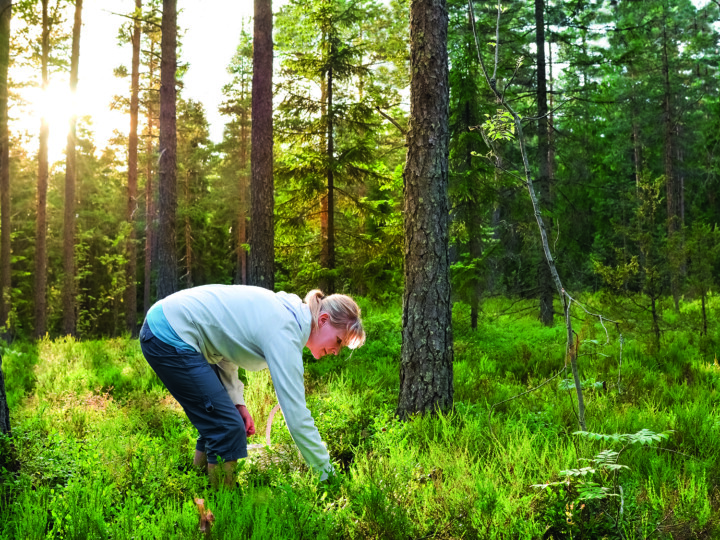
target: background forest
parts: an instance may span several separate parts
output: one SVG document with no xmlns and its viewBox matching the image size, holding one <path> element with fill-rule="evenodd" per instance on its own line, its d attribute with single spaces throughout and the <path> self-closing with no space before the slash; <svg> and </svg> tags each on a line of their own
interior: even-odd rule
<svg viewBox="0 0 720 540">
<path fill-rule="evenodd" d="M 0 0 L 0 81 L 8 68 L 9 138 L 0 137 L 0 347 L 13 435 L 0 435 L 0 538 L 201 538 L 193 497 L 203 496 L 217 518 L 212 534 L 217 538 L 717 538 L 720 530 L 720 2 L 702 0 L 506 0 L 500 3 L 448 1 L 450 305 L 409 318 L 407 275 L 431 274 L 432 257 L 412 260 L 406 225 L 421 218 L 402 209 L 417 195 L 410 191 L 407 170 L 419 130 L 410 115 L 414 10 L 422 1 L 290 0 L 273 6 L 271 206 L 252 188 L 259 145 L 253 146 L 253 54 L 266 45 L 253 41 L 251 23 L 237 36 L 237 48 L 222 85 L 227 120 L 221 142 L 214 142 L 204 103 L 184 97 L 183 29 L 167 31 L 169 0 L 135 0 L 136 11 L 117 14 L 117 33 L 103 47 L 132 42 L 134 55 L 115 67 L 128 91 L 107 105 L 129 118 L 130 131 L 119 131 L 107 142 L 98 143 L 92 117 L 72 118 L 66 154 L 61 160 L 47 159 L 47 121 L 34 130 L 23 123 L 23 97 L 68 72 L 71 89 L 82 71 L 82 0 L 17 0 L 10 33 Z M 257 206 L 273 208 L 269 241 L 274 288 L 300 294 L 316 287 L 353 295 L 361 304 L 368 333 L 366 345 L 351 355 L 305 361 L 308 404 L 340 475 L 319 484 L 295 455 L 288 431 L 276 427 L 264 457 L 243 460 L 236 491 L 211 491 L 189 454 L 195 430 L 143 359 L 134 336 L 150 305 L 170 291 L 208 283 L 268 284 L 257 277 L 267 223 L 253 218 Z M 432 365 L 449 384 L 431 397 L 440 409 L 406 407 L 403 401 L 409 321 L 433 320 L 447 306 L 445 365 Z M 268 373 L 246 373 L 249 402 L 259 426 L 276 402 Z M 524 143 L 562 299 L 543 251 L 520 144 Z M 164 85 L 168 51 L 177 56 L 176 69 Z M 175 165 L 168 169 L 168 136 L 176 138 Z M 174 102 L 176 126 L 169 130 L 165 104 Z M 521 118 L 513 125 L 508 104 Z"/>
<path fill-rule="evenodd" d="M 652 305 L 663 294 L 676 299 L 703 297 L 714 283 L 717 255 L 718 131 L 717 4 L 649 1 L 637 2 L 549 2 L 539 13 L 530 2 L 505 2 L 499 34 L 502 43 L 496 77 L 513 107 L 522 115 L 553 254 L 568 291 L 604 291 L 632 299 L 633 311 L 659 336 L 664 324 Z M 381 300 L 399 297 L 402 284 L 402 170 L 407 122 L 408 65 L 407 2 L 286 2 L 275 19 L 275 288 L 301 292 L 318 285 Z M 103 148 L 95 144 L 91 118 L 78 118 L 73 303 L 77 325 L 70 332 L 82 337 L 118 335 L 136 325 L 155 298 L 158 164 L 160 4 L 152 1 L 142 4 L 136 210 L 128 214 L 128 134 L 120 132 Z M 497 140 L 490 149 L 478 127 L 496 114 L 497 104 L 480 73 L 466 3 L 450 1 L 450 192 L 454 299 L 476 306 L 492 295 L 539 299 L 551 293 L 530 204 L 517 173 L 521 161 L 513 141 Z M 248 31 L 239 36 L 222 107 L 229 119 L 221 143 L 210 142 L 204 105 L 182 97 L 182 47 L 178 51 L 176 250 L 180 276 L 178 286 L 245 282 L 249 209 L 252 38 Z M 42 28 L 38 3 L 21 1 L 14 9 L 20 31 L 11 33 L 9 198 L 4 225 L 10 229 L 11 255 L 1 261 L 12 277 L 3 306 L 6 332 L 18 336 L 36 334 L 38 142 L 27 133 L 13 129 L 13 113 L 27 86 L 40 79 Z M 65 159 L 49 165 L 47 201 L 47 332 L 63 335 L 64 245 Z M 70 68 L 72 5 L 49 6 L 49 74 Z M 479 2 L 475 7 L 478 41 L 489 58 L 495 38 L 496 4 Z M 126 317 L 128 284 L 137 282 L 135 312 Z M 119 40 L 131 40 L 132 21 L 118 18 Z M 538 27 L 543 30 L 544 75 L 537 66 Z M 327 172 L 332 171 L 334 203 L 328 212 Z M 112 107 L 130 107 L 128 95 L 115 97 Z M 14 79 L 17 65 L 32 79 Z M 327 91 L 329 66 L 333 71 L 331 99 Z M 129 77 L 130 59 L 116 75 Z M 333 234 L 328 234 L 328 213 L 332 215 Z M 135 260 L 128 266 L 131 242 Z"/>
</svg>

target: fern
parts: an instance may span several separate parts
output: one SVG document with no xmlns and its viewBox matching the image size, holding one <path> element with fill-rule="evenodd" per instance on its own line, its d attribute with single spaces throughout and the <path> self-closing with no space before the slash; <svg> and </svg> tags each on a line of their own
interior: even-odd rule
<svg viewBox="0 0 720 540">
<path fill-rule="evenodd" d="M 629 444 L 639 444 L 644 446 L 654 442 L 657 443 L 668 439 L 670 434 L 674 431 L 670 430 L 658 433 L 647 429 L 643 429 L 633 434 L 603 434 L 585 431 L 577 431 L 573 433 L 589 440 L 600 441 L 605 441 L 613 443 L 623 442 Z"/>
</svg>

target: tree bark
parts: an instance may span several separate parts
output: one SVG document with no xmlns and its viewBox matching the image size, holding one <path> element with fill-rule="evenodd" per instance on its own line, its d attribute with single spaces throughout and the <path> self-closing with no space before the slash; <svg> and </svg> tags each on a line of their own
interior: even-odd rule
<svg viewBox="0 0 720 540">
<path fill-rule="evenodd" d="M 251 220 L 248 282 L 252 285 L 260 286 L 272 290 L 274 286 L 274 202 L 273 157 L 272 88 L 273 45 L 272 38 L 272 0 L 255 0 L 254 9 L 253 64 L 251 138 Z"/>
<path fill-rule="evenodd" d="M 4 328 L 6 333 L 10 330 L 7 326 L 10 309 L 11 274 L 11 211 L 9 165 L 8 91 L 9 48 L 10 44 L 11 0 L 0 0 L 0 328 Z"/>
<path fill-rule="evenodd" d="M 137 237 L 135 225 L 138 206 L 138 127 L 139 105 L 139 74 L 141 27 L 139 18 L 142 14 L 142 0 L 135 0 L 135 16 L 132 39 L 131 94 L 130 103 L 130 129 L 128 141 L 128 193 L 127 220 L 130 226 L 129 236 L 127 244 L 127 263 L 126 276 L 127 284 L 124 297 L 126 326 L 132 337 L 137 337 Z"/>
<path fill-rule="evenodd" d="M 64 269 L 63 302 L 63 334 L 75 336 L 76 332 L 76 308 L 75 265 L 74 249 L 75 245 L 75 197 L 77 177 L 76 158 L 76 135 L 77 117 L 74 113 L 70 119 L 69 131 L 67 140 L 66 155 L 64 224 L 63 233 L 63 263 Z M 72 42 L 70 77 L 70 91 L 73 96 L 77 92 L 80 44 L 80 35 L 82 23 L 82 0 L 75 0 L 75 7 Z"/>
<path fill-rule="evenodd" d="M 11 0 L 0 0 L 0 221 L 0 260 L 0 327 L 6 326 L 10 305 L 9 301 L 10 287 L 10 230 L 9 153 L 8 106 L 8 77 L 10 38 Z M 0 357 L 0 433 L 10 434 L 10 416 L 2 368 L 2 357 Z M 0 459 L 0 466 L 5 465 L 6 459 L 3 455 Z"/>
<path fill-rule="evenodd" d="M 410 122 L 407 138 L 408 151 L 403 175 L 404 185 L 404 269 L 403 336 L 400 373 L 400 389 L 397 413 L 404 419 L 414 413 L 431 413 L 448 410 L 453 404 L 453 360 L 449 271 L 449 202 L 448 197 L 449 97 L 447 41 L 448 15 L 445 0 L 413 0 L 410 9 L 411 76 L 410 87 Z"/>
<path fill-rule="evenodd" d="M 544 16 L 545 4 L 544 0 L 535 0 L 536 43 L 537 51 L 537 93 L 538 115 L 538 162 L 539 168 L 537 181 L 539 188 L 539 199 L 542 208 L 548 208 L 550 201 L 550 174 L 549 153 L 547 89 L 545 50 L 545 27 Z M 553 305 L 553 284 L 550 269 L 545 258 L 541 257 L 539 261 L 537 270 L 540 304 L 540 319 L 545 326 L 552 326 L 554 314 Z"/>
<path fill-rule="evenodd" d="M 193 287 L 192 272 L 192 230 L 189 210 L 191 203 L 191 191 L 190 180 L 192 172 L 190 171 L 186 171 L 185 178 L 185 199 L 188 211 L 185 216 L 184 221 L 185 256 L 185 265 L 186 267 L 185 282 L 187 288 Z"/>
<path fill-rule="evenodd" d="M 237 243 L 238 241 L 236 266 L 237 270 L 236 284 L 247 284 L 247 251 L 244 246 L 247 242 L 247 203 L 248 179 L 247 175 L 248 157 L 248 142 L 247 107 L 243 106 L 240 121 L 240 172 L 238 182 L 239 195 L 237 224 L 238 230 Z M 246 78 L 243 74 L 241 98 L 245 103 L 247 92 Z"/>
<path fill-rule="evenodd" d="M 158 264 L 157 299 L 159 300 L 177 291 L 178 285 L 177 255 L 175 242 L 176 234 L 175 228 L 177 204 L 176 154 L 177 150 L 176 115 L 176 80 L 177 14 L 177 0 L 163 0 L 161 52 L 160 121 L 159 160 L 158 237 Z"/>
<path fill-rule="evenodd" d="M 672 108 L 672 97 L 670 81 L 670 70 L 666 21 L 663 20 L 663 42 L 662 61 L 663 83 L 664 92 L 663 99 L 663 115 L 664 135 L 663 139 L 665 183 L 666 187 L 668 240 L 680 233 L 683 224 L 682 219 L 681 203 L 682 195 L 679 182 L 674 169 L 675 147 Z M 670 274 L 671 290 L 673 297 L 676 311 L 679 311 L 680 287 L 680 269 L 683 265 L 681 260 L 678 264 L 671 264 Z"/>
<path fill-rule="evenodd" d="M 36 225 L 34 279 L 35 290 L 34 315 L 35 326 L 34 335 L 39 338 L 45 335 L 47 326 L 46 301 L 47 267 L 46 239 L 47 235 L 47 221 L 46 212 L 49 168 L 48 161 L 48 149 L 49 127 L 47 120 L 43 115 L 39 137 Z M 42 92 L 47 93 L 49 83 L 48 72 L 50 25 L 48 14 L 48 0 L 42 0 L 42 27 L 41 50 Z"/>
<path fill-rule="evenodd" d="M 148 312 L 152 304 L 152 272 L 155 219 L 154 191 L 153 186 L 153 145 L 154 111 L 152 98 L 147 101 L 147 129 L 146 152 L 147 156 L 146 169 L 146 184 L 145 188 L 146 194 L 145 208 L 146 212 L 144 272 L 144 316 Z M 155 51 L 154 47 L 155 42 L 151 40 L 150 44 L 148 72 L 149 85 L 152 85 L 155 71 L 155 64 L 153 60 Z"/>
<path fill-rule="evenodd" d="M 331 271 L 335 269 L 335 241 L 334 218 L 334 146 L 333 123 L 333 72 L 332 67 L 329 67 L 327 77 L 327 192 L 323 209 L 326 213 L 327 222 L 326 237 L 326 249 L 324 250 L 326 254 L 325 269 Z M 333 277 L 329 276 L 325 279 L 324 287 L 326 295 L 335 293 L 335 281 Z M 332 44 L 331 46 L 331 58 L 332 56 Z"/>
<path fill-rule="evenodd" d="M 328 236 L 329 232 L 328 221 L 328 196 L 326 191 L 320 198 L 320 239 L 321 243 L 320 258 L 320 262 L 321 268 L 329 268 L 329 249 Z M 320 112 L 322 118 L 327 118 L 328 114 L 328 78 L 324 77 L 321 80 Z M 327 120 L 326 125 L 320 136 L 320 147 L 319 151 L 327 156 L 328 150 L 328 137 Z M 327 292 L 329 285 L 326 279 L 322 278 L 319 283 L 320 289 Z M 323 34 L 323 40 L 328 39 L 325 31 Z"/>
</svg>

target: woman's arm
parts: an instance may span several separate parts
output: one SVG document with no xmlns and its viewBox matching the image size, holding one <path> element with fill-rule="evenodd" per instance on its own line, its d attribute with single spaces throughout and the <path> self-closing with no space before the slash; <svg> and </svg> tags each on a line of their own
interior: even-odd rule
<svg viewBox="0 0 720 540">
<path fill-rule="evenodd" d="M 322 475 L 323 480 L 333 470 L 327 450 L 323 444 L 310 412 L 306 404 L 304 382 L 304 371 L 302 363 L 302 344 L 299 343 L 297 323 L 294 318 L 272 335 L 262 338 L 262 345 L 271 375 L 274 388 L 290 433 L 307 464 Z"/>
</svg>

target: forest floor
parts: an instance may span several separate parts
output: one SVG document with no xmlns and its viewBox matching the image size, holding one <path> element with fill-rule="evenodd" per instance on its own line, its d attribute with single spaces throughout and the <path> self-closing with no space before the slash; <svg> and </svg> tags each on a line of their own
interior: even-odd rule
<svg viewBox="0 0 720 540">
<path fill-rule="evenodd" d="M 587 299 L 594 309 L 623 320 L 618 327 L 579 312 L 575 323 L 580 341 L 580 364 L 587 409 L 587 433 L 578 434 L 577 403 L 569 369 L 534 391 L 504 402 L 539 385 L 564 368 L 565 330 L 560 318 L 552 329 L 539 325 L 535 301 L 492 299 L 484 303 L 477 331 L 470 330 L 468 307 L 454 305 L 455 407 L 449 414 L 400 422 L 395 417 L 401 348 L 401 308 L 361 302 L 369 335 L 365 346 L 352 353 L 305 363 L 308 404 L 340 474 L 331 482 L 320 484 L 299 459 L 279 413 L 273 424 L 273 445 L 263 458 L 244 459 L 238 468 L 238 489 L 212 491 L 205 473 L 191 467 L 195 430 L 143 359 L 137 341 L 126 338 L 79 342 L 69 339 L 17 342 L 1 348 L 13 428 L 13 448 L 6 438 L 1 451 L 18 459 L 20 470 L 0 473 L 0 539 L 111 539 L 204 538 L 193 498 L 202 497 L 216 518 L 211 535 L 213 539 L 328 538 L 425 539 L 518 538 L 717 538 L 720 534 L 720 363 L 720 328 L 702 336 L 698 302 L 682 302 L 678 313 L 667 300 L 662 309 L 662 338 L 657 344 L 647 319 L 597 296 Z M 247 373 L 246 398 L 259 428 L 251 443 L 263 443 L 265 422 L 275 400 L 268 372 Z M 711 322 L 720 307 L 720 297 L 709 299 Z"/>
</svg>

